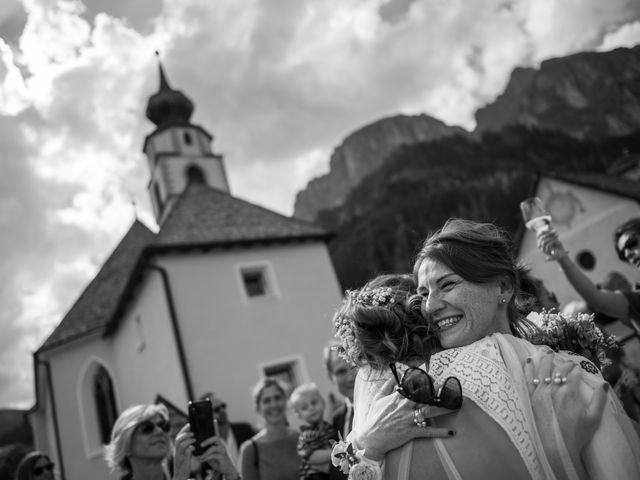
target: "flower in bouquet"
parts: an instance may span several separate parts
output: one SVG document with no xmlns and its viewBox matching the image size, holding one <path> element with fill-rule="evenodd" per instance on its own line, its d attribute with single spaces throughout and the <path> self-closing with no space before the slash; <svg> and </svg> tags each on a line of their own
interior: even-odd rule
<svg viewBox="0 0 640 480">
<path fill-rule="evenodd" d="M 341 440 L 333 444 L 331 459 L 333 465 L 341 470 L 342 473 L 347 474 L 349 480 L 380 480 L 382 476 L 381 469 L 378 463 L 365 457 L 362 451 L 354 449 L 352 445 Z"/>
<path fill-rule="evenodd" d="M 561 350 L 572 351 L 589 359 L 599 368 L 610 364 L 611 360 L 607 356 L 607 350 L 619 348 L 614 336 L 602 331 L 593 320 L 594 314 L 578 313 L 568 315 L 553 311 L 543 311 L 538 316 L 538 322 L 543 334 L 542 341 L 557 351 Z"/>
</svg>

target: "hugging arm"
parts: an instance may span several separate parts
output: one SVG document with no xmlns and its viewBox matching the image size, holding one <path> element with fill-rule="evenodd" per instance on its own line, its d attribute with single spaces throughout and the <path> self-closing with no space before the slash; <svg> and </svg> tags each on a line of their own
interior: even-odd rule
<svg viewBox="0 0 640 480">
<path fill-rule="evenodd" d="M 367 458 L 378 461 L 382 460 L 387 452 L 399 447 L 416 438 L 439 437 L 450 437 L 456 433 L 449 428 L 427 427 L 418 427 L 414 422 L 414 407 L 421 407 L 425 417 L 433 417 L 449 413 L 451 410 L 428 406 L 421 406 L 403 397 L 395 391 L 396 382 L 394 378 L 390 378 L 382 384 L 380 389 L 372 398 L 368 412 L 363 422 L 355 426 L 348 438 L 357 450 L 364 450 L 364 454 Z M 356 395 L 356 410 L 359 400 Z"/>
</svg>

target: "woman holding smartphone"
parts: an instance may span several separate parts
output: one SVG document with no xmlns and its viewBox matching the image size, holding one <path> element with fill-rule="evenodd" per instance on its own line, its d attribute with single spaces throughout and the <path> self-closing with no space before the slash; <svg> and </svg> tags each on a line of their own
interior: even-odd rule
<svg viewBox="0 0 640 480">
<path fill-rule="evenodd" d="M 177 434 L 174 448 L 169 434 L 170 428 L 168 411 L 164 405 L 142 404 L 127 408 L 117 419 L 112 430 L 110 443 L 105 447 L 105 458 L 109 467 L 120 474 L 122 480 L 188 480 L 191 476 L 191 468 L 195 439 L 187 423 Z M 228 457 L 223 441 L 214 436 L 200 443 L 205 450 L 196 460 L 209 464 L 214 471 L 222 474 L 225 480 L 238 480 L 239 474 Z M 168 463 L 173 448 L 173 475 L 171 475 Z"/>
</svg>

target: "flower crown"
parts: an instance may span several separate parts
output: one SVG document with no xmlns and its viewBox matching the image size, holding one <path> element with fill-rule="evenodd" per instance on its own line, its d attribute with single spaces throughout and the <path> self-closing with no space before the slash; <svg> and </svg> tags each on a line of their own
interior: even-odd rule
<svg viewBox="0 0 640 480">
<path fill-rule="evenodd" d="M 339 338 L 340 344 L 332 348 L 347 362 L 353 366 L 359 365 L 362 361 L 362 353 L 359 342 L 355 335 L 353 328 L 353 313 L 345 313 L 345 309 L 350 305 L 362 307 L 379 307 L 390 308 L 396 304 L 396 300 L 393 288 L 389 287 L 378 287 L 374 288 L 365 288 L 358 290 L 347 290 L 345 297 L 346 302 L 338 315 L 334 316 L 334 324 L 335 336 Z"/>
</svg>

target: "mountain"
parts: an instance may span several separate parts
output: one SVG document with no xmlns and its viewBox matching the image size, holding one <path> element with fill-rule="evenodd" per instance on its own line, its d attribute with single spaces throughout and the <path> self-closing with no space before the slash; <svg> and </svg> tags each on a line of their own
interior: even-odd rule
<svg viewBox="0 0 640 480">
<path fill-rule="evenodd" d="M 632 48 L 619 48 L 609 52 L 586 52 L 543 61 L 539 69 L 515 68 L 505 91 L 493 103 L 479 109 L 475 116 L 477 124 L 476 132 L 497 131 L 509 125 L 524 125 L 541 129 L 556 130 L 578 138 L 600 138 L 630 134 L 640 126 L 640 45 Z"/>
<path fill-rule="evenodd" d="M 492 222 L 508 231 L 517 239 L 521 225 L 519 202 L 533 193 L 540 172 L 559 179 L 569 171 L 610 179 L 605 172 L 622 156 L 640 154 L 640 131 L 630 135 L 597 141 L 580 140 L 560 132 L 527 128 L 523 126 L 510 126 L 498 132 L 488 132 L 478 139 L 455 137 L 420 143 L 397 150 L 380 168 L 370 174 L 347 197 L 342 206 L 320 212 L 316 222 L 336 234 L 329 244 L 329 252 L 343 289 L 357 288 L 378 273 L 410 271 L 419 243 L 451 217 L 457 217 Z M 634 182 L 627 180 L 628 187 L 633 188 Z"/>
<path fill-rule="evenodd" d="M 640 127 L 640 45 L 632 48 L 621 48 L 608 52 L 587 52 L 543 61 L 539 69 L 515 68 L 505 91 L 495 101 L 476 112 L 477 128 L 472 134 L 458 127 L 451 127 L 429 116 L 399 116 L 382 119 L 349 135 L 330 157 L 330 173 L 310 181 L 306 188 L 297 194 L 293 216 L 314 222 L 323 210 L 330 210 L 342 205 L 348 194 L 361 184 L 365 177 L 376 170 L 396 151 L 422 142 L 442 139 L 454 135 L 464 138 L 481 138 L 484 133 L 498 132 L 510 126 L 520 125 L 540 130 L 557 131 L 578 139 L 599 139 L 630 134 Z"/>
<path fill-rule="evenodd" d="M 469 133 L 459 127 L 451 127 L 440 121 L 426 115 L 411 116 L 399 115 L 394 117 L 382 119 L 360 129 L 346 137 L 342 144 L 335 149 L 330 160 L 330 173 L 310 181 L 306 188 L 297 194 L 294 209 L 294 217 L 310 221 L 317 217 L 318 212 L 341 205 L 349 192 L 360 183 L 363 178 L 381 165 L 390 153 L 400 147 L 454 135 L 465 135 Z"/>
</svg>

